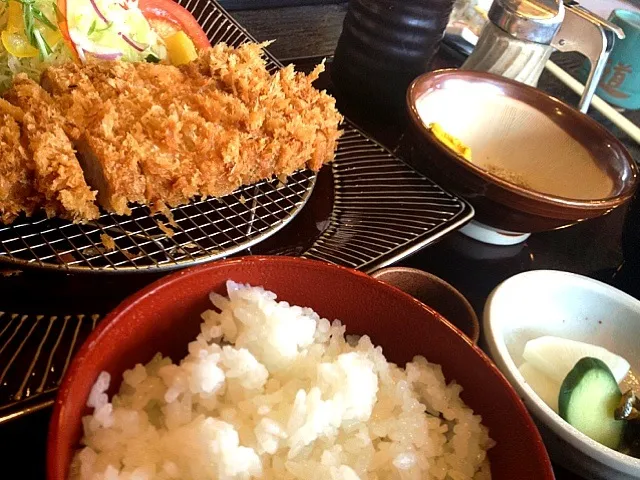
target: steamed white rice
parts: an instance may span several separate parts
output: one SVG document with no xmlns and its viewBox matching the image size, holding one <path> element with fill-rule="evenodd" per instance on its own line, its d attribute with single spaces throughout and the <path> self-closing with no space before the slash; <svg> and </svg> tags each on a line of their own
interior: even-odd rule
<svg viewBox="0 0 640 480">
<path fill-rule="evenodd" d="M 345 337 L 345 327 L 338 321 L 330 322 L 308 309 L 277 302 L 275 293 L 229 281 L 228 298 L 212 293 L 210 297 L 215 309 L 202 313 L 201 333 L 189 344 L 188 355 L 177 364 L 159 354 L 145 366 L 139 364 L 124 373 L 120 390 L 110 402 L 106 393 L 111 378 L 105 371 L 99 376 L 87 402 L 94 414 L 83 418 L 83 448 L 76 453 L 69 477 L 86 480 L 222 480 L 259 478 L 285 480 L 365 480 L 490 479 L 490 470 L 486 452 L 494 444 L 479 417 L 458 398 L 463 387 L 445 381 L 440 367 L 418 356 L 403 369 L 387 362 L 380 347 L 374 347 L 368 337 Z"/>
</svg>

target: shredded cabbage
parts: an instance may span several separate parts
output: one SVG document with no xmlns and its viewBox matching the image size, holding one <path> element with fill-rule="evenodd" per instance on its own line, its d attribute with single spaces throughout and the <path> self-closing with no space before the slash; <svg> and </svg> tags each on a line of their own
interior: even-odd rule
<svg viewBox="0 0 640 480">
<path fill-rule="evenodd" d="M 163 41 L 153 29 L 138 7 L 137 0 L 68 0 L 68 12 L 67 19 L 71 38 L 78 47 L 78 52 L 83 59 L 83 54 L 111 55 L 120 54 L 120 59 L 128 61 L 144 61 L 150 55 L 158 59 L 166 58 L 166 51 Z"/>
<path fill-rule="evenodd" d="M 70 60 L 72 58 L 70 53 L 63 41 L 58 41 L 56 44 L 51 46 L 52 52 L 45 59 L 38 56 L 30 58 L 19 58 L 12 55 L 8 52 L 2 42 L 0 42 L 0 93 L 10 87 L 14 76 L 19 73 L 25 73 L 34 80 L 38 81 L 42 72 L 49 64 L 58 63 Z M 50 19 L 55 19 L 55 2 L 51 0 L 34 0 L 34 6 Z M 8 16 L 8 1 L 0 1 L 0 30 L 4 30 L 7 28 Z"/>
<path fill-rule="evenodd" d="M 64 42 L 59 42 L 53 50 L 53 53 L 49 55 L 45 60 L 39 57 L 27 58 L 18 58 L 8 53 L 0 42 L 0 93 L 10 87 L 14 76 L 19 73 L 25 73 L 35 81 L 39 81 L 41 73 L 51 64 L 62 63 L 72 58 L 70 53 Z"/>
</svg>

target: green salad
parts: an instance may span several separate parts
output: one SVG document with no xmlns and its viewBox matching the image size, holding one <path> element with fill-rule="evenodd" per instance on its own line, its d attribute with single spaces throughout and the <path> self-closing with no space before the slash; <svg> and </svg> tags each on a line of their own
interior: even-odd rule
<svg viewBox="0 0 640 480">
<path fill-rule="evenodd" d="M 110 60 L 122 59 L 128 61 L 162 60 L 168 56 L 163 40 L 153 28 L 139 7 L 137 0 L 0 0 L 0 92 L 8 88 L 16 74 L 25 73 L 36 81 L 47 65 L 73 60 L 85 61 L 91 58 Z"/>
</svg>

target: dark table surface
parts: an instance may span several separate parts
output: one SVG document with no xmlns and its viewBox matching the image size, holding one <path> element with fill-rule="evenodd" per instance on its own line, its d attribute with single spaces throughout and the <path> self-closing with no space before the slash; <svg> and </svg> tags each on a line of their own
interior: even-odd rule
<svg viewBox="0 0 640 480">
<path fill-rule="evenodd" d="M 433 273 L 450 282 L 466 296 L 479 314 L 489 293 L 498 283 L 519 272 L 534 269 L 559 269 L 590 276 L 611 283 L 632 293 L 638 286 L 619 270 L 623 262 L 621 236 L 626 208 L 621 208 L 604 217 L 561 230 L 532 235 L 525 243 L 511 247 L 497 247 L 481 244 L 456 233 L 402 261 L 403 265 L 416 267 Z M 259 40 L 277 40 L 269 50 L 285 62 L 294 60 L 300 69 L 309 69 L 325 56 L 331 57 L 339 36 L 347 4 L 335 0 L 277 1 L 263 1 L 260 10 L 234 10 L 233 16 Z M 47 409 L 0 425 L 0 478 L 44 479 L 46 431 L 51 410 Z M 403 119 L 368 112 L 347 99 L 338 96 L 339 108 L 365 130 L 391 149 L 402 155 L 405 147 Z M 38 272 L 27 272 L 15 279 L 0 279 L 0 310 L 22 306 L 37 310 L 39 301 L 32 296 L 35 286 L 51 285 L 54 293 L 47 296 L 50 301 L 56 294 L 55 277 L 48 279 Z M 109 288 L 101 292 L 105 305 L 115 305 L 128 294 L 156 279 L 156 275 L 137 277 L 128 281 L 114 281 Z M 574 105 L 577 101 L 575 96 L 546 73 L 541 80 L 540 87 Z M 638 161 L 640 157 L 639 147 L 597 113 L 591 113 L 623 141 Z M 442 49 L 435 67 L 454 66 L 462 59 Z M 579 479 L 579 477 L 555 465 L 556 477 L 561 480 Z M 554 58 L 558 63 L 570 65 L 576 60 L 567 56 Z M 630 114 L 633 121 L 640 123 L 638 112 Z M 252 2 L 241 2 L 235 5 L 243 8 Z M 273 8 L 278 3 L 285 6 Z"/>
</svg>

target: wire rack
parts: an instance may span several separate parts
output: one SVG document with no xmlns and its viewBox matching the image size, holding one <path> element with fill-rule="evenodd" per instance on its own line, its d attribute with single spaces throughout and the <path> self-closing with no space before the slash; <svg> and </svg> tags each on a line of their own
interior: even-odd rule
<svg viewBox="0 0 640 480">
<path fill-rule="evenodd" d="M 471 218 L 473 211 L 466 203 L 446 192 L 427 178 L 401 161 L 378 143 L 367 137 L 350 123 L 345 129 L 333 167 L 334 185 L 334 204 L 328 227 L 303 256 L 363 270 L 368 272 L 397 261 L 460 226 Z"/>
<path fill-rule="evenodd" d="M 307 201 L 315 182 L 315 173 L 307 171 L 301 171 L 288 178 L 285 185 L 278 180 L 266 181 L 240 189 L 232 194 L 218 199 L 195 201 L 187 205 L 172 209 L 174 220 L 171 225 L 152 215 L 146 207 L 133 207 L 131 216 L 125 218 L 103 213 L 98 220 L 85 225 L 78 225 L 55 219 L 25 220 L 0 229 L 0 258 L 14 264 L 72 271 L 113 272 L 143 271 L 150 269 L 169 269 L 202 262 L 229 255 L 249 247 L 274 233 L 289 222 Z"/>
<path fill-rule="evenodd" d="M 99 315 L 72 315 L 56 316 L 11 314 L 0 311 L 0 423 L 47 406 L 53 402 L 53 397 L 74 354 L 89 334 L 95 327 L 100 317 Z"/>
</svg>

